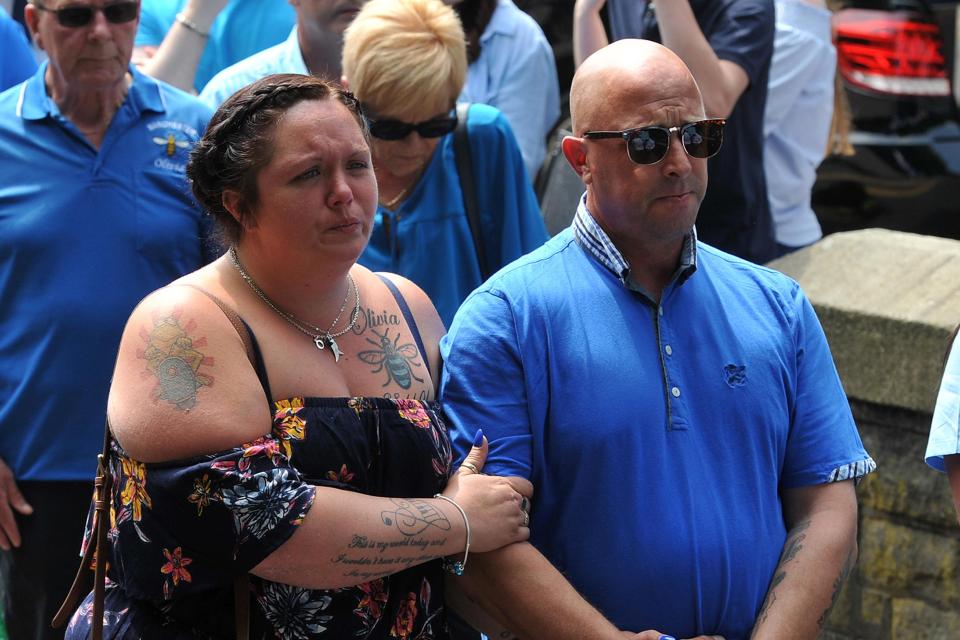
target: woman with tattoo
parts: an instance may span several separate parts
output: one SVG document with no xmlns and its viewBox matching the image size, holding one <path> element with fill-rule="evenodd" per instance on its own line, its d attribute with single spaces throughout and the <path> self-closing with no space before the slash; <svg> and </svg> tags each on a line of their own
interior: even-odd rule
<svg viewBox="0 0 960 640">
<path fill-rule="evenodd" d="M 947 473 L 952 491 L 957 517 L 960 524 L 960 343 L 957 339 L 960 326 L 958 326 L 951 337 L 947 353 L 938 396 L 933 415 L 932 425 L 925 457 L 927 464 L 940 471 Z"/>
<path fill-rule="evenodd" d="M 372 272 L 355 263 L 369 240 L 378 194 L 364 118 L 354 97 L 337 86 L 309 76 L 281 75 L 261 79 L 223 103 L 191 155 L 188 172 L 196 198 L 217 221 L 230 249 L 219 260 L 149 295 L 132 314 L 122 340 L 107 408 L 114 440 L 109 462 L 113 482 L 105 615 L 105 638 L 233 638 L 235 586 L 249 603 L 251 638 L 446 638 L 441 559 L 461 572 L 469 551 L 482 552 L 528 538 L 526 499 L 531 487 L 480 474 L 487 446 L 481 434 L 465 466 L 475 473 L 451 473 L 451 445 L 434 400 L 440 367 L 437 342 L 444 328 L 427 295 L 406 279 Z M 67 640 L 89 637 L 93 595 L 76 610 Z"/>
</svg>

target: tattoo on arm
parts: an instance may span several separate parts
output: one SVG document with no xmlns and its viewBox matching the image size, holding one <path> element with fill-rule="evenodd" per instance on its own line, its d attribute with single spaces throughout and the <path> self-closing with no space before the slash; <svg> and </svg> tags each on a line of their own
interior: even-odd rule
<svg viewBox="0 0 960 640">
<path fill-rule="evenodd" d="M 787 575 L 787 564 L 792 561 L 803 547 L 803 542 L 806 537 L 806 531 L 810 525 L 810 520 L 804 520 L 797 524 L 789 533 L 778 565 L 772 580 L 765 599 L 758 615 L 754 629 L 754 633 L 766 621 L 770 609 L 777 598 L 777 588 Z"/>
<path fill-rule="evenodd" d="M 145 347 L 137 350 L 137 357 L 146 361 L 146 375 L 155 377 L 157 382 L 151 392 L 153 402 L 166 401 L 181 411 L 188 411 L 197 404 L 197 395 L 200 388 L 213 385 L 214 378 L 200 371 L 200 367 L 212 367 L 215 361 L 199 350 L 207 345 L 206 337 L 193 338 L 197 323 L 191 320 L 184 322 L 181 317 L 183 312 L 179 309 L 167 316 L 154 318 L 151 330 L 141 329 L 140 335 Z"/>
<path fill-rule="evenodd" d="M 420 536 L 426 529 L 435 528 L 448 532 L 451 528 L 451 523 L 442 512 L 423 500 L 390 499 L 396 509 L 381 511 L 381 518 L 384 525 L 398 531 L 403 537 L 398 540 L 377 540 L 358 534 L 354 535 L 346 550 L 331 559 L 332 563 L 346 566 L 344 577 L 359 578 L 365 581 L 392 574 L 421 563 L 436 559 L 442 555 L 439 550 L 447 543 L 447 537 L 432 539 Z"/>
<path fill-rule="evenodd" d="M 850 573 L 856 561 L 856 554 L 852 549 L 844 562 L 833 586 L 833 590 L 830 602 L 826 609 L 818 620 L 818 628 L 822 629 L 828 618 Z"/>
</svg>

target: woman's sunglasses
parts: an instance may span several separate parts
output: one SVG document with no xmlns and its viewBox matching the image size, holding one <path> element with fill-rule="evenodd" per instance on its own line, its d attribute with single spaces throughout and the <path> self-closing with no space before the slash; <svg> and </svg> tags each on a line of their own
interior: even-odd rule
<svg viewBox="0 0 960 640">
<path fill-rule="evenodd" d="M 121 2 L 107 5 L 100 8 L 87 5 L 72 5 L 56 9 L 51 9 L 35 2 L 34 5 L 37 9 L 55 14 L 58 22 L 62 27 L 77 28 L 83 27 L 90 23 L 93 18 L 95 12 L 99 11 L 103 13 L 107 21 L 113 24 L 120 24 L 130 22 L 138 16 L 139 2 Z"/>
<path fill-rule="evenodd" d="M 708 119 L 671 127 L 650 126 L 619 131 L 590 131 L 583 134 L 586 139 L 623 138 L 626 142 L 628 156 L 632 162 L 643 165 L 656 164 L 665 158 L 669 150 L 670 140 L 674 132 L 678 133 L 684 150 L 690 156 L 696 158 L 708 158 L 718 153 L 722 145 L 725 119 Z"/>
<path fill-rule="evenodd" d="M 371 135 L 379 139 L 395 141 L 406 138 L 411 132 L 415 131 L 423 138 L 434 138 L 441 137 L 450 133 L 456 128 L 458 121 L 456 114 L 438 117 L 414 124 L 396 120 L 381 119 L 369 121 L 369 130 Z"/>
</svg>

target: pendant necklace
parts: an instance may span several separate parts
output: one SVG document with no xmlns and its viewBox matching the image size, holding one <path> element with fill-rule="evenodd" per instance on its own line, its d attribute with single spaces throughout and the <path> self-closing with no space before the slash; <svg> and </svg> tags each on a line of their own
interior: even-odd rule
<svg viewBox="0 0 960 640">
<path fill-rule="evenodd" d="M 299 331 L 312 338 L 317 349 L 322 351 L 328 346 L 335 359 L 338 363 L 342 353 L 335 339 L 347 333 L 356 325 L 360 311 L 360 300 L 359 291 L 351 274 L 347 272 L 348 286 L 343 303 L 336 317 L 331 324 L 329 328 L 325 330 L 297 318 L 291 314 L 282 310 L 264 293 L 252 278 L 244 269 L 238 258 L 235 247 L 231 246 L 229 253 L 233 264 L 242 278 L 256 295 L 272 310 Z M 351 287 L 355 294 L 355 302 L 348 325 L 343 329 L 337 332 L 333 332 L 343 313 L 346 308 L 350 295 Z"/>
</svg>

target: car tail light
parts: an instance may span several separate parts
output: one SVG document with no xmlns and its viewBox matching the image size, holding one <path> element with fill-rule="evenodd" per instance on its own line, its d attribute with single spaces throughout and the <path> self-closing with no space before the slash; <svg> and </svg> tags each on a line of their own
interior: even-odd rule
<svg viewBox="0 0 960 640">
<path fill-rule="evenodd" d="M 834 15 L 833 23 L 839 70 L 844 79 L 852 85 L 883 93 L 902 95 L 945 96 L 951 95 L 946 71 L 939 29 L 935 24 L 925 21 L 916 13 L 849 9 L 839 11 Z"/>
</svg>

